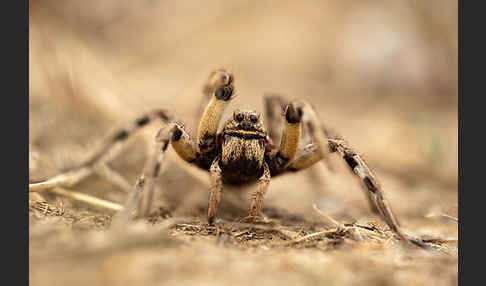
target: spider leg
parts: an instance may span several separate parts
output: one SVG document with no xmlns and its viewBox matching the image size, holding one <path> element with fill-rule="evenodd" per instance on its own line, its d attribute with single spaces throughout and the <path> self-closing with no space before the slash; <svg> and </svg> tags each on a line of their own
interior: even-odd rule
<svg viewBox="0 0 486 286">
<path fill-rule="evenodd" d="M 189 133 L 184 130 L 184 126 L 180 124 L 175 124 L 176 127 L 173 132 L 171 139 L 171 144 L 173 148 L 180 157 L 189 163 L 193 163 L 196 159 L 197 149 L 195 145 L 195 141 Z"/>
<path fill-rule="evenodd" d="M 285 113 L 285 109 L 289 102 L 285 97 L 275 94 L 264 95 L 264 108 L 267 130 L 271 142 L 270 146 L 272 149 L 279 145 L 281 138 L 280 130 L 284 127 L 284 122 L 282 114 Z M 309 158 L 301 158 L 298 162 L 304 163 L 305 162 L 309 164 L 308 167 L 317 163 L 323 165 L 311 168 L 307 174 L 311 180 L 316 182 L 320 186 L 323 182 L 321 176 L 322 169 L 319 168 L 324 166 L 325 164 L 329 170 L 333 170 L 332 166 L 328 160 L 321 160 L 322 158 L 316 155 L 315 161 Z M 308 153 L 306 150 L 307 146 L 313 141 L 309 133 L 307 126 L 303 123 L 301 131 L 300 143 L 295 160 L 296 160 L 304 154 L 302 153 Z M 272 172 L 272 174 L 279 175 L 276 173 Z M 309 154 L 305 156 L 308 157 Z"/>
<path fill-rule="evenodd" d="M 277 156 L 284 161 L 289 162 L 293 160 L 296 154 L 298 149 L 301 136 L 302 125 L 301 122 L 302 114 L 301 110 L 295 108 L 292 103 L 286 106 L 285 113 L 285 119 L 284 128 L 280 144 L 280 147 Z"/>
<path fill-rule="evenodd" d="M 216 70 L 211 76 L 208 85 L 212 86 L 212 94 L 209 102 L 204 111 L 197 130 L 197 136 L 198 148 L 202 156 L 207 158 L 211 157 L 211 162 L 215 157 L 214 153 L 216 149 L 217 130 L 224 111 L 230 102 L 234 97 L 234 85 L 233 87 L 234 80 L 233 75 L 223 70 Z"/>
<path fill-rule="evenodd" d="M 287 168 L 288 171 L 297 171 L 305 169 L 310 167 L 319 162 L 323 157 L 319 151 L 318 153 L 318 148 L 315 143 L 311 143 L 299 149 L 294 159 Z"/>
<path fill-rule="evenodd" d="M 318 115 L 312 107 L 307 103 L 303 102 L 303 105 L 307 112 L 304 112 L 308 115 L 304 118 L 305 124 L 309 132 L 316 143 L 318 147 L 317 153 L 325 160 L 329 160 L 329 153 L 336 152 L 336 150 L 326 143 L 329 137 L 330 138 L 342 139 L 342 136 L 338 134 L 332 130 L 332 131 L 325 127 L 321 122 Z M 378 214 L 382 213 L 379 209 L 377 204 L 376 199 L 372 192 L 364 186 L 364 192 L 368 202 L 370 209 L 373 213 Z M 375 177 L 363 159 L 362 161 L 363 163 L 370 172 L 371 176 Z M 308 160 L 315 160 L 315 155 L 310 157 L 309 155 Z M 350 169 L 354 174 L 353 168 Z M 397 225 L 399 223 L 396 221 Z M 386 216 L 382 214 L 384 217 Z"/>
<path fill-rule="evenodd" d="M 215 91 L 215 87 L 219 86 L 218 85 L 218 73 L 225 73 L 225 69 L 218 69 L 211 72 L 202 89 L 202 93 L 203 95 L 201 98 L 196 116 L 196 117 L 198 121 L 196 125 L 196 127 L 199 123 L 199 122 Z"/>
<path fill-rule="evenodd" d="M 315 143 L 311 143 L 299 149 L 298 153 L 293 162 L 286 168 L 291 171 L 295 171 L 308 168 L 309 167 L 320 162 L 325 162 L 328 167 L 333 166 L 329 160 L 329 153 L 336 151 L 334 150 L 330 150 L 326 143 L 328 137 L 340 138 L 340 135 L 338 135 L 333 131 L 328 130 L 325 126 L 322 125 L 317 114 L 310 104 L 301 101 L 299 108 L 305 109 L 303 118 L 304 124 L 303 128 L 307 131 Z M 365 195 L 368 201 L 371 211 L 376 214 L 380 213 L 375 202 L 375 199 L 369 191 L 365 189 Z M 317 128 L 320 132 L 316 132 Z"/>
<path fill-rule="evenodd" d="M 155 119 L 160 119 L 164 122 L 168 122 L 171 118 L 165 110 L 160 109 L 156 109 L 141 116 L 128 124 L 108 137 L 95 151 L 78 166 L 49 179 L 45 181 L 37 183 L 29 184 L 29 191 L 34 191 L 46 189 L 58 186 L 71 186 L 86 178 L 93 171 L 100 170 L 97 168 L 93 168 L 96 164 L 101 164 L 106 154 L 118 143 L 123 142 L 137 131 Z M 106 168 L 101 170 L 106 171 Z"/>
<path fill-rule="evenodd" d="M 388 201 L 384 195 L 382 188 L 374 174 L 360 154 L 351 147 L 347 142 L 337 135 L 333 135 L 332 138 L 326 138 L 325 130 L 320 121 L 317 114 L 309 104 L 305 103 L 303 104 L 304 121 L 308 128 L 314 141 L 315 146 L 300 154 L 296 161 L 294 161 L 288 168 L 303 168 L 311 165 L 310 163 L 316 161 L 318 157 L 323 157 L 332 152 L 336 152 L 340 154 L 352 171 L 361 181 L 361 185 L 368 194 L 370 198 L 389 227 L 404 241 L 410 242 L 409 238 L 404 234 L 399 225 L 398 221 L 395 217 Z"/>
<path fill-rule="evenodd" d="M 208 220 L 209 224 L 213 224 L 216 217 L 218 209 L 221 199 L 223 187 L 222 174 L 219 164 L 219 156 L 212 163 L 210 169 L 210 180 L 211 184 L 210 191 L 208 211 Z"/>
<path fill-rule="evenodd" d="M 271 157 L 269 161 L 271 174 L 276 175 L 282 173 L 286 168 L 289 163 L 293 161 L 299 148 L 299 143 L 301 139 L 302 127 L 302 109 L 296 108 L 294 103 L 291 103 L 286 106 L 285 113 L 284 127 L 280 143 L 279 149 L 273 151 L 267 156 Z"/>
<path fill-rule="evenodd" d="M 284 97 L 278 95 L 271 94 L 267 95 L 264 95 L 264 117 L 266 121 L 267 132 L 272 144 L 276 146 L 280 143 L 281 137 L 279 130 L 281 130 L 281 126 L 283 125 L 282 114 L 286 107 L 288 103 Z"/>
<path fill-rule="evenodd" d="M 399 222 L 395 217 L 388 202 L 384 196 L 383 190 L 376 177 L 365 161 L 362 156 L 353 149 L 350 146 L 347 142 L 341 139 L 328 139 L 329 147 L 332 152 L 338 152 L 346 162 L 352 172 L 358 176 L 362 180 L 362 185 L 369 201 L 370 206 L 374 212 L 381 214 L 391 229 L 396 230 L 393 226 L 399 226 Z"/>
<path fill-rule="evenodd" d="M 143 169 L 143 173 L 137 183 L 135 188 L 133 197 L 139 200 L 137 205 L 139 206 L 138 215 L 146 218 L 150 213 L 154 195 L 155 183 L 158 177 L 164 161 L 166 151 L 170 143 L 180 157 L 189 162 L 193 162 L 196 157 L 196 152 L 194 146 L 194 142 L 187 132 L 186 133 L 182 126 L 176 123 L 172 123 L 159 130 L 156 136 L 153 151 L 151 155 L 147 160 Z"/>
<path fill-rule="evenodd" d="M 268 186 L 269 185 L 271 176 L 270 171 L 268 166 L 265 162 L 263 166 L 264 167 L 264 171 L 262 176 L 258 179 L 256 191 L 252 194 L 251 199 L 251 201 L 249 211 L 249 217 L 256 218 L 260 213 L 265 193 L 267 192 Z"/>
<path fill-rule="evenodd" d="M 168 122 L 172 119 L 165 110 L 157 109 L 141 116 L 134 121 L 130 123 L 110 136 L 102 144 L 94 153 L 81 164 L 82 167 L 87 167 L 91 166 L 99 161 L 106 153 L 116 144 L 120 142 L 124 141 L 136 132 L 149 123 L 155 119 L 160 119 L 164 122 Z"/>
</svg>

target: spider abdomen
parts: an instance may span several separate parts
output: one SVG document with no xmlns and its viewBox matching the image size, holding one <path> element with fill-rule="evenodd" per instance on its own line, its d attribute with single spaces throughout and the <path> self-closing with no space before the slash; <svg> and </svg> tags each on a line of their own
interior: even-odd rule
<svg viewBox="0 0 486 286">
<path fill-rule="evenodd" d="M 222 153 L 220 165 L 223 175 L 223 183 L 237 185 L 249 183 L 255 181 L 263 174 L 264 152 L 265 151 L 263 139 L 248 139 L 235 136 L 226 135 L 222 148 Z"/>
</svg>

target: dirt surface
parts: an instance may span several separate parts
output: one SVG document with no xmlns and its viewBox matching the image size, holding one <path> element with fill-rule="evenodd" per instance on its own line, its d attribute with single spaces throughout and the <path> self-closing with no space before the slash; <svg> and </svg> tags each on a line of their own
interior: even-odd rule
<svg viewBox="0 0 486 286">
<path fill-rule="evenodd" d="M 312 102 L 326 125 L 336 130 L 364 155 L 380 181 L 393 210 L 405 232 L 422 240 L 430 247 L 426 250 L 403 244 L 380 217 L 372 213 L 358 181 L 338 156 L 330 156 L 330 165 L 320 164 L 307 170 L 272 179 L 264 204 L 265 221 L 253 224 L 237 222 L 246 215 L 249 202 L 249 189 L 225 189 L 219 219 L 214 227 L 207 225 L 208 175 L 181 161 L 170 147 L 159 180 L 154 210 L 150 218 L 120 223 L 115 207 L 124 205 L 150 151 L 153 138 L 162 123 L 153 123 L 111 153 L 106 165 L 122 177 L 120 182 L 98 168 L 74 185 L 29 194 L 29 285 L 355 285 L 458 285 L 457 67 L 457 20 L 446 15 L 457 15 L 457 6 L 430 1 L 430 6 L 410 7 L 378 0 L 352 7 L 332 1 L 305 1 L 300 5 L 264 0 L 262 6 L 254 7 L 242 1 L 217 1 L 208 6 L 153 2 L 109 1 L 89 7 L 79 4 L 60 4 L 55 1 L 32 1 L 30 25 L 29 169 L 31 182 L 40 181 L 77 166 L 110 134 L 137 116 L 155 107 L 166 107 L 175 113 L 195 133 L 202 85 L 210 70 L 224 66 L 235 74 L 238 95 L 229 108 L 249 108 L 262 111 L 262 95 L 271 92 Z M 116 204 L 102 207 L 67 196 L 71 191 Z M 360 28 L 374 32 L 365 37 Z M 337 220 L 338 226 L 324 216 Z M 438 4 L 443 10 L 434 12 Z"/>
</svg>

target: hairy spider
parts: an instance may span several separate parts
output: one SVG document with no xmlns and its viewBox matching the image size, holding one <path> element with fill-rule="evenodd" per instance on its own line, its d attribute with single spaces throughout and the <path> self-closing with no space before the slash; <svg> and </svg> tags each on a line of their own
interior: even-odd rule
<svg viewBox="0 0 486 286">
<path fill-rule="evenodd" d="M 115 143 L 126 140 L 133 132 L 148 124 L 152 120 L 158 118 L 167 123 L 157 134 L 155 139 L 157 151 L 146 162 L 142 176 L 137 182 L 133 197 L 137 199 L 138 213 L 142 216 L 148 216 L 151 207 L 155 180 L 159 174 L 166 150 L 170 144 L 181 159 L 209 172 L 211 186 L 209 191 L 208 222 L 214 224 L 224 185 L 239 185 L 256 183 L 256 188 L 251 197 L 247 221 L 253 221 L 259 217 L 263 200 L 271 178 L 287 172 L 294 172 L 305 169 L 325 158 L 330 153 L 338 153 L 345 161 L 351 170 L 361 181 L 373 209 L 378 211 L 391 229 L 403 240 L 410 241 L 402 231 L 391 209 L 375 176 L 363 159 L 349 144 L 338 135 L 332 134 L 322 125 L 314 108 L 304 101 L 287 102 L 282 96 L 265 96 L 265 116 L 268 121 L 268 132 L 264 125 L 261 114 L 251 110 L 235 110 L 219 133 L 218 129 L 223 113 L 230 102 L 235 97 L 234 76 L 221 68 L 211 73 L 204 89 L 206 103 L 197 131 L 197 138 L 193 138 L 184 128 L 183 124 L 175 120 L 166 110 L 158 109 L 140 117 L 108 138 L 99 149 L 78 168 L 89 168 L 99 161 Z M 312 140 L 308 145 L 299 144 L 305 131 Z M 40 183 L 50 187 L 56 184 L 56 179 Z M 283 122 L 283 133 L 276 130 Z M 36 183 L 29 186 L 34 188 Z"/>
</svg>

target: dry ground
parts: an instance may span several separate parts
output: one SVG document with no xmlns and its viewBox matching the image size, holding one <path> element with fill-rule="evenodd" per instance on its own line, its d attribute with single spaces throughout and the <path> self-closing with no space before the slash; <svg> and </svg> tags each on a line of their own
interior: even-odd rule
<svg viewBox="0 0 486 286">
<path fill-rule="evenodd" d="M 211 69 L 224 66 L 235 73 L 239 96 L 230 106 L 262 110 L 262 95 L 267 92 L 279 92 L 291 98 L 304 98 L 315 105 L 325 123 L 338 131 L 363 153 L 380 180 L 395 213 L 405 231 L 426 241 L 432 249 L 424 250 L 402 244 L 379 217 L 372 214 L 359 184 L 338 157 L 331 157 L 333 172 L 324 165 L 273 179 L 262 209 L 268 222 L 259 224 L 240 224 L 237 219 L 246 215 L 248 192 L 228 189 L 224 195 L 220 220 L 215 228 L 205 224 L 208 179 L 206 174 L 178 160 L 171 149 L 158 184 L 156 210 L 150 219 L 121 225 L 112 222 L 115 211 L 83 203 L 48 191 L 29 196 L 29 277 L 31 285 L 226 285 L 458 285 L 458 280 L 457 161 L 457 36 L 441 18 L 447 11 L 432 16 L 426 6 L 419 20 L 410 20 L 411 11 L 375 0 L 377 6 L 355 9 L 333 2 L 307 1 L 301 5 L 263 0 L 263 7 L 254 7 L 241 1 L 222 1 L 195 9 L 174 3 L 131 4 L 125 0 L 114 9 L 110 0 L 87 8 L 80 4 L 60 5 L 53 1 L 31 2 L 29 123 L 30 181 L 47 178 L 76 165 L 108 134 L 138 115 L 155 107 L 169 107 L 194 131 L 202 83 Z M 140 174 L 159 123 L 153 123 L 120 147 L 108 164 L 132 185 Z M 380 17 L 399 34 L 393 55 L 382 52 L 369 63 L 358 56 L 363 44 L 348 41 L 358 35 L 350 20 L 357 17 L 359 26 L 373 25 L 372 20 Z M 129 195 L 122 185 L 113 183 L 98 171 L 68 189 L 122 205 Z M 443 33 L 416 28 L 429 17 L 435 17 L 433 22 Z M 324 213 L 346 226 L 341 229 L 324 218 L 313 208 L 313 204 Z M 383 45 L 376 42 L 389 32 L 383 30 L 372 40 L 376 50 Z M 419 30 L 420 37 L 410 30 L 412 26 Z M 382 16 L 392 12 L 404 17 Z M 288 15 L 297 15 L 298 21 Z"/>
</svg>

